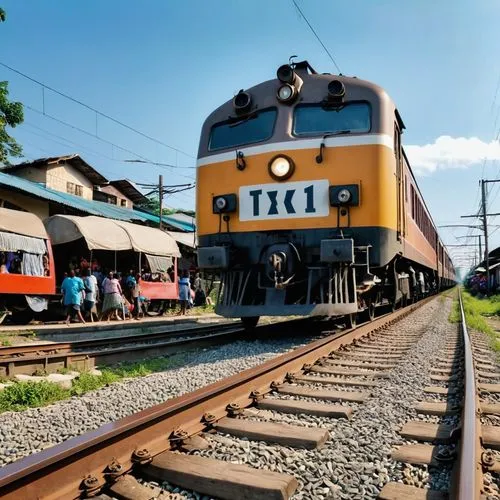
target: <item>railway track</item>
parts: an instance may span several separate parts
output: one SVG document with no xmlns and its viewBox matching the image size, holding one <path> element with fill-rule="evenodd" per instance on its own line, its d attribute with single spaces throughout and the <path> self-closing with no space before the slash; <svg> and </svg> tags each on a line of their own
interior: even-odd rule
<svg viewBox="0 0 500 500">
<path fill-rule="evenodd" d="M 297 487 L 297 481 L 292 475 L 209 458 L 202 455 L 211 451 L 218 436 L 228 435 L 290 448 L 317 449 L 329 439 L 329 431 L 320 427 L 301 427 L 263 420 L 260 415 L 265 412 L 333 419 L 350 419 L 358 405 L 363 405 L 380 381 L 388 377 L 390 369 L 417 343 L 422 333 L 393 335 L 385 330 L 433 298 L 354 329 L 320 339 L 239 374 L 110 424 L 4 467 L 0 472 L 0 493 L 3 498 L 76 498 L 103 495 L 128 499 L 169 498 L 165 492 L 161 493 L 143 482 L 143 478 L 152 478 L 159 482 L 167 481 L 182 488 L 194 489 L 206 495 L 222 498 L 289 498 Z"/>
<path fill-rule="evenodd" d="M 32 374 L 36 372 L 54 373 L 61 369 L 91 370 L 97 366 L 109 365 L 124 361 L 131 361 L 170 354 L 193 349 L 198 349 L 252 336 L 260 336 L 267 332 L 274 336 L 294 323 L 298 326 L 307 320 L 299 319 L 258 326 L 253 334 L 246 332 L 241 323 L 218 324 L 192 328 L 184 332 L 176 331 L 159 332 L 100 339 L 31 344 L 24 344 L 17 346 L 0 347 L 0 377 L 12 377 L 17 374 Z"/>
</svg>

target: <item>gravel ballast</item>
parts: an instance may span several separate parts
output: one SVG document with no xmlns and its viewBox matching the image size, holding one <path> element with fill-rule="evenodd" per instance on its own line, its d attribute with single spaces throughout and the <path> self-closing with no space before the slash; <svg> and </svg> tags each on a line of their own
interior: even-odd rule
<svg viewBox="0 0 500 500">
<path fill-rule="evenodd" d="M 307 450 L 278 446 L 221 435 L 209 435 L 210 449 L 195 453 L 201 455 L 269 470 L 287 473 L 297 477 L 300 486 L 292 500 L 362 499 L 376 498 L 385 484 L 390 481 L 404 482 L 418 486 L 446 489 L 449 479 L 447 471 L 429 475 L 426 467 L 410 466 L 393 461 L 390 457 L 391 450 L 397 445 L 405 443 L 398 432 L 404 423 L 420 418 L 413 408 L 416 401 L 423 399 L 422 389 L 429 384 L 428 373 L 434 358 L 439 355 L 448 335 L 456 335 L 456 325 L 450 325 L 447 320 L 451 305 L 451 300 L 437 299 L 386 330 L 395 334 L 425 332 L 415 346 L 401 359 L 389 378 L 378 380 L 379 386 L 371 390 L 373 396 L 363 404 L 348 403 L 355 410 L 351 420 L 326 418 L 307 415 L 292 415 L 269 411 L 255 412 L 251 418 L 311 427 L 320 427 L 330 431 L 330 438 L 323 447 L 317 450 Z M 183 494 L 187 498 L 207 498 L 165 483 L 163 487 L 170 491 Z"/>
<path fill-rule="evenodd" d="M 200 352 L 193 352 L 183 355 L 182 367 L 157 373 L 144 377 L 131 379 L 113 384 L 107 387 L 42 408 L 29 409 L 22 412 L 7 412 L 0 414 L 0 466 L 14 461 L 96 428 L 172 398 L 189 392 L 262 363 L 276 356 L 310 341 L 311 337 L 299 339 L 295 338 L 286 340 L 282 339 L 249 341 L 239 341 L 232 344 L 206 349 Z"/>
</svg>

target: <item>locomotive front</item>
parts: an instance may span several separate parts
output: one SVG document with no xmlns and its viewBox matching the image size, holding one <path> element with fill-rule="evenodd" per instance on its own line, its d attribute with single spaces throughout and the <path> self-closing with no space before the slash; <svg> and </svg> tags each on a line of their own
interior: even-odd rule
<svg viewBox="0 0 500 500">
<path fill-rule="evenodd" d="M 212 113 L 203 124 L 198 157 L 197 182 L 197 227 L 199 240 L 198 261 L 200 269 L 216 272 L 222 283 L 216 309 L 217 313 L 229 317 L 242 317 L 247 324 L 255 323 L 260 315 L 347 315 L 350 319 L 359 310 L 370 309 L 380 297 L 380 272 L 400 250 L 401 242 L 397 234 L 396 164 L 393 145 L 395 107 L 385 92 L 375 85 L 355 78 L 316 73 L 307 62 L 279 67 L 276 78 L 239 93 Z"/>
</svg>

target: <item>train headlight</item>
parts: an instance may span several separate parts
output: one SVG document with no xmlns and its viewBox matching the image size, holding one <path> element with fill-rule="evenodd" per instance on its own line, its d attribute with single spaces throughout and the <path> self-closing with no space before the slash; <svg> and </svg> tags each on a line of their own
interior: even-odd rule
<svg viewBox="0 0 500 500">
<path fill-rule="evenodd" d="M 280 66 L 277 71 L 277 76 L 279 80 L 283 83 L 293 84 L 296 78 L 296 74 L 292 67 L 290 65 L 286 64 L 281 66 Z"/>
<path fill-rule="evenodd" d="M 359 185 L 355 184 L 348 184 L 344 185 L 330 186 L 329 191 L 329 195 L 330 205 L 339 207 L 342 206 L 359 206 L 360 202 L 360 189 Z"/>
<path fill-rule="evenodd" d="M 227 204 L 227 200 L 223 197 L 217 197 L 216 199 L 215 197 L 214 203 L 215 207 L 220 211 L 223 211 L 225 207 L 226 209 Z"/>
<path fill-rule="evenodd" d="M 242 90 L 240 90 L 237 95 L 233 99 L 233 107 L 237 113 L 243 113 L 248 112 L 250 108 L 252 103 L 252 99 L 250 94 Z"/>
<path fill-rule="evenodd" d="M 278 155 L 271 159 L 268 166 L 269 173 L 272 178 L 279 181 L 285 180 L 289 178 L 294 172 L 295 166 L 292 159 L 286 156 L 282 155 Z"/>
<path fill-rule="evenodd" d="M 352 196 L 349 190 L 347 189 L 342 189 L 338 192 L 337 197 L 339 203 L 344 204 L 350 201 L 350 200 Z"/>
<path fill-rule="evenodd" d="M 226 194 L 224 195 L 218 195 L 213 197 L 213 213 L 217 214 L 224 213 L 228 213 L 236 211 L 237 203 L 237 199 L 236 194 Z"/>
<path fill-rule="evenodd" d="M 337 80 L 332 80 L 328 85 L 328 98 L 331 100 L 341 100 L 345 95 L 345 87 L 343 83 L 341 81 Z"/>
<path fill-rule="evenodd" d="M 285 102 L 289 101 L 295 97 L 296 90 L 295 89 L 292 85 L 288 84 L 283 84 L 285 85 L 280 86 L 277 93 L 277 96 L 280 101 Z"/>
</svg>

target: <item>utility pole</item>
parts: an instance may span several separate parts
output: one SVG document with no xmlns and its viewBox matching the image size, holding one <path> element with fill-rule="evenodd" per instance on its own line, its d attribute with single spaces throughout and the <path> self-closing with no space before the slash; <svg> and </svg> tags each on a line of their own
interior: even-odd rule
<svg viewBox="0 0 500 500">
<path fill-rule="evenodd" d="M 160 173 L 159 178 L 159 225 L 159 229 L 162 230 L 162 220 L 163 200 L 163 177 Z"/>
<path fill-rule="evenodd" d="M 481 187 L 481 216 L 479 216 L 482 220 L 484 239 L 485 252 L 484 257 L 486 270 L 487 284 L 487 294 L 490 290 L 490 280 L 489 253 L 488 230 L 488 224 L 487 217 L 500 215 L 499 213 L 487 214 L 487 192 L 486 188 L 488 183 L 495 183 L 500 182 L 500 179 L 492 180 L 480 179 Z M 477 218 L 479 214 L 462 216 L 460 217 L 464 218 Z"/>
<path fill-rule="evenodd" d="M 482 236 L 480 235 L 473 235 L 469 236 L 459 236 L 455 238 L 460 239 L 478 238 L 479 256 L 479 263 L 482 259 L 482 254 L 483 256 L 482 249 Z"/>
<path fill-rule="evenodd" d="M 169 195 L 192 189 L 196 186 L 194 183 L 187 184 L 167 185 L 163 185 L 163 176 L 159 174 L 159 180 L 158 184 L 151 184 L 137 183 L 137 185 L 143 188 L 151 189 L 152 190 L 145 194 L 146 197 L 154 196 L 158 195 L 159 207 L 159 228 L 163 230 L 162 210 L 163 212 L 163 198 L 165 195 Z"/>
</svg>

